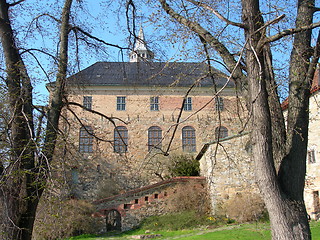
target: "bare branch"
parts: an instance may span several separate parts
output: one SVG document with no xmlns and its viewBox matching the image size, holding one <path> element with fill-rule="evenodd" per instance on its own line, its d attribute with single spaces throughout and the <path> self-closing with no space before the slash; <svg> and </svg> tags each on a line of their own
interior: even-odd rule
<svg viewBox="0 0 320 240">
<path fill-rule="evenodd" d="M 64 105 L 69 106 L 67 105 L 72 105 L 80 107 L 85 110 L 98 115 L 108 120 L 115 126 L 116 126 L 115 121 L 113 120 L 118 120 L 123 123 L 127 125 L 128 123 L 121 119 L 116 117 L 109 117 L 105 115 L 100 112 L 90 109 L 89 109 L 78 103 L 74 102 L 68 102 Z M 70 110 L 69 107 L 68 109 Z"/>
<path fill-rule="evenodd" d="M 130 50 L 130 48 L 124 47 L 118 46 L 120 45 L 113 44 L 106 42 L 103 40 L 94 36 L 80 28 L 81 27 L 74 26 L 70 29 L 74 31 L 78 31 L 80 32 L 86 36 L 99 42 L 104 44 L 105 45 L 118 48 L 121 50 Z"/>
<path fill-rule="evenodd" d="M 36 21 L 40 18 L 44 16 L 47 16 L 51 18 L 56 21 L 56 22 L 61 23 L 61 20 L 56 18 L 56 17 L 53 16 L 47 13 L 46 13 L 39 15 L 32 20 L 33 21 L 31 22 Z"/>
<path fill-rule="evenodd" d="M 167 13 L 167 14 L 173 18 L 178 22 L 186 27 L 190 30 L 196 33 L 200 36 L 213 48 L 217 51 L 222 58 L 224 62 L 228 67 L 228 71 L 231 72 L 237 64 L 237 62 L 234 57 L 229 51 L 223 43 L 222 43 L 209 32 L 205 29 L 198 23 L 192 21 L 188 19 L 176 12 L 168 5 L 166 0 L 159 0 L 160 3 L 162 7 Z M 241 79 L 246 76 L 242 73 L 240 66 L 235 71 L 233 75 L 234 79 Z"/>
<path fill-rule="evenodd" d="M 67 109 L 74 115 L 74 116 L 81 125 L 83 128 L 84 126 L 84 128 L 87 133 L 95 138 L 100 141 L 112 143 L 113 141 L 103 139 L 99 137 L 95 134 L 89 131 L 85 125 L 84 125 L 82 121 L 74 111 L 70 108 Z M 115 126 L 114 122 L 110 121 L 114 124 Z"/>
<path fill-rule="evenodd" d="M 310 24 L 310 25 L 297 28 L 288 29 L 284 30 L 281 32 L 272 36 L 264 38 L 263 44 L 273 42 L 278 40 L 286 36 L 295 34 L 296 33 L 312 29 L 316 28 L 320 26 L 320 22 L 315 22 L 317 23 Z"/>
<path fill-rule="evenodd" d="M 202 7 L 208 10 L 209 10 L 221 20 L 227 23 L 227 24 L 242 28 L 245 28 L 245 26 L 244 24 L 231 21 L 224 17 L 217 11 L 210 6 L 202 2 L 191 0 L 186 0 L 194 4 Z"/>
<path fill-rule="evenodd" d="M 38 59 L 31 51 L 33 50 L 38 51 L 47 55 L 51 57 L 56 61 L 54 62 L 57 62 L 57 58 L 50 54 L 41 50 L 37 49 L 29 49 L 24 51 L 20 54 L 23 55 L 24 53 L 28 53 L 34 58 L 38 65 L 41 69 L 45 75 L 49 82 L 51 80 L 45 69 L 42 65 L 40 61 Z"/>
<path fill-rule="evenodd" d="M 10 5 L 9 3 L 9 7 L 12 7 L 21 3 L 25 1 L 26 0 L 19 0 L 19 1 L 11 3 Z"/>
</svg>

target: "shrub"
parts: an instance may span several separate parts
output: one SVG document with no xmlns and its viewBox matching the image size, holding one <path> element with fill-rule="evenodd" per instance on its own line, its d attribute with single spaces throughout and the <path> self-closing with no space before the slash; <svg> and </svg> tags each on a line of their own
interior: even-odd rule
<svg viewBox="0 0 320 240">
<path fill-rule="evenodd" d="M 198 214 L 202 215 L 206 215 L 210 213 L 210 205 L 208 193 L 206 187 L 198 184 L 187 183 L 184 185 L 182 185 L 176 188 L 174 193 L 170 196 L 170 200 L 169 198 L 167 207 L 170 212 L 181 212 L 192 211 Z"/>
<path fill-rule="evenodd" d="M 34 230 L 33 239 L 38 240 L 46 240 L 61 239 L 85 233 L 93 233 L 94 227 L 96 223 L 94 219 L 91 216 L 93 209 L 91 204 L 83 200 L 68 200 L 60 201 L 60 199 L 53 197 L 46 197 L 41 200 L 38 210 L 36 218 Z"/>
<path fill-rule="evenodd" d="M 183 176 L 199 176 L 200 174 L 200 164 L 198 160 L 194 159 L 194 157 L 193 156 L 185 155 L 174 155 L 171 160 L 172 162 L 172 166 L 169 167 L 169 171 L 172 177 Z"/>
<path fill-rule="evenodd" d="M 243 193 L 238 193 L 234 195 L 227 200 L 223 202 L 220 206 L 221 209 L 219 210 L 220 214 L 224 214 L 229 217 L 236 220 L 236 221 L 241 223 L 244 222 L 256 221 L 261 220 L 267 220 L 267 212 L 263 201 L 259 195 L 255 193 L 245 192 L 241 192 Z"/>
</svg>

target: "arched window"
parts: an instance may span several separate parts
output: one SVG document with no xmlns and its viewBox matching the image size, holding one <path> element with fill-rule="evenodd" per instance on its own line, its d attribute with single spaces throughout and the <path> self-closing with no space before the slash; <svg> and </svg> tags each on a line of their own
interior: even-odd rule
<svg viewBox="0 0 320 240">
<path fill-rule="evenodd" d="M 79 152 L 84 153 L 89 153 L 93 152 L 93 131 L 91 127 L 89 126 L 85 126 L 80 128 L 79 137 Z"/>
<path fill-rule="evenodd" d="M 196 139 L 195 130 L 194 128 L 190 126 L 187 126 L 182 128 L 182 147 L 183 151 L 188 152 L 195 152 L 196 150 Z"/>
<path fill-rule="evenodd" d="M 160 127 L 156 126 L 153 126 L 148 129 L 148 151 L 151 151 L 153 149 L 160 149 L 161 147 L 162 133 L 162 129 Z"/>
<path fill-rule="evenodd" d="M 124 126 L 119 126 L 114 129 L 114 152 L 118 153 L 122 153 L 127 152 L 128 140 L 128 131 L 126 127 Z"/>
<path fill-rule="evenodd" d="M 215 131 L 215 137 L 216 139 L 220 139 L 228 137 L 228 130 L 227 128 L 223 126 L 220 126 L 216 128 Z"/>
</svg>

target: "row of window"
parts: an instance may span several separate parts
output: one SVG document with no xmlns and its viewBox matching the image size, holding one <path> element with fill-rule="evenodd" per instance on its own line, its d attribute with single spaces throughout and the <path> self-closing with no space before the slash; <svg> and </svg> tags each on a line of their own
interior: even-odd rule
<svg viewBox="0 0 320 240">
<path fill-rule="evenodd" d="M 124 96 L 117 96 L 116 109 L 116 110 L 121 111 L 125 111 L 126 109 L 126 97 Z M 160 105 L 159 96 L 152 96 L 154 97 L 150 97 L 150 110 L 153 111 L 158 111 L 160 110 L 159 103 Z M 186 111 L 192 111 L 193 107 L 192 102 L 192 97 L 186 97 L 184 100 L 183 106 L 183 110 Z M 224 109 L 224 105 L 223 98 L 221 97 L 216 97 L 215 102 L 215 107 L 216 111 L 223 111 Z M 92 96 L 84 96 L 83 99 L 83 106 L 88 109 L 92 109 Z"/>
<path fill-rule="evenodd" d="M 119 153 L 123 153 L 127 152 L 128 148 L 128 129 L 124 126 L 119 126 L 114 129 L 114 152 Z M 80 127 L 79 140 L 79 152 L 85 153 L 89 153 L 93 152 L 93 130 L 90 126 Z M 196 136 L 195 129 L 191 126 L 186 126 L 182 128 L 182 150 L 186 152 L 196 152 Z M 162 137 L 162 129 L 157 126 L 153 126 L 148 129 L 148 152 L 156 149 L 161 149 Z M 224 138 L 228 136 L 228 130 L 225 126 L 220 126 L 215 129 L 215 135 L 216 139 Z"/>
</svg>

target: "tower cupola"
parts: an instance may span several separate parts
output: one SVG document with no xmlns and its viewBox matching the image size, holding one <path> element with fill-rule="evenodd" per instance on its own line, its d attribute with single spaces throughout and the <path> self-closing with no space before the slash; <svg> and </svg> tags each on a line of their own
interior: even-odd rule
<svg viewBox="0 0 320 240">
<path fill-rule="evenodd" d="M 144 38 L 144 33 L 142 28 L 141 26 L 139 32 L 133 51 L 129 54 L 130 60 L 130 62 L 149 61 L 151 61 L 152 60 L 154 56 L 153 52 L 148 49 Z"/>
</svg>

